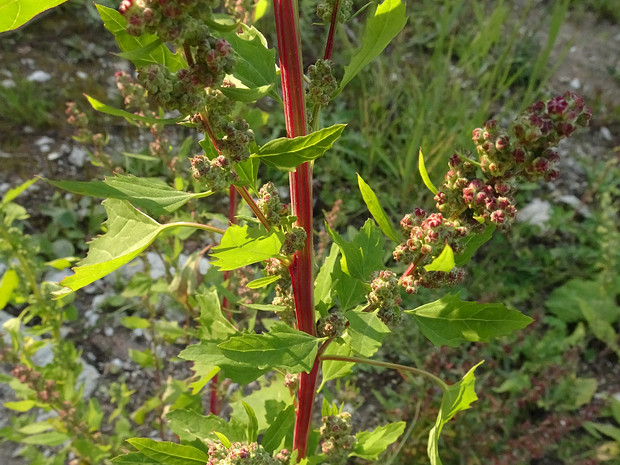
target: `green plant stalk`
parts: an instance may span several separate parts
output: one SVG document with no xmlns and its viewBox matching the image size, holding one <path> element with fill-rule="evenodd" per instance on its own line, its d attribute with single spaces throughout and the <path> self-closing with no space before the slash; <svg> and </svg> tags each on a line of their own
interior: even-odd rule
<svg viewBox="0 0 620 465">
<path fill-rule="evenodd" d="M 303 163 L 289 176 L 292 214 L 297 217 L 297 225 L 303 228 L 307 235 L 304 248 L 296 253 L 289 268 L 291 277 L 296 310 L 297 329 L 316 336 L 313 296 L 313 233 L 312 168 L 309 163 Z M 298 6 L 296 0 L 273 0 L 280 65 L 285 118 L 288 138 L 306 135 L 306 117 L 303 74 L 302 69 Z M 317 357 L 310 373 L 301 373 L 297 401 L 293 443 L 293 449 L 298 452 L 298 459 L 306 458 L 308 451 L 308 439 L 311 427 L 312 413 L 320 362 Z"/>
<path fill-rule="evenodd" d="M 220 410 L 218 394 L 219 380 L 218 373 L 211 380 L 210 384 L 209 399 L 209 412 L 218 416 Z M 238 198 L 234 186 L 230 186 L 229 191 L 229 211 L 228 215 L 229 225 L 236 224 L 236 220 L 237 202 Z M 222 297 L 222 308 L 224 309 L 228 308 L 229 304 L 227 297 Z M 224 282 L 229 279 L 231 272 L 226 270 L 223 274 Z M 226 317 L 230 320 L 231 316 L 230 312 L 226 310 Z M 228 288 L 230 288 L 229 284 Z"/>
<path fill-rule="evenodd" d="M 331 355 L 322 355 L 319 360 L 323 361 L 330 360 L 334 361 L 351 362 L 383 367 L 393 369 L 402 372 L 408 372 L 414 374 L 423 376 L 431 380 L 440 386 L 443 392 L 447 391 L 449 386 L 442 380 L 428 371 L 421 369 L 389 362 L 379 361 L 365 358 Z"/>
</svg>

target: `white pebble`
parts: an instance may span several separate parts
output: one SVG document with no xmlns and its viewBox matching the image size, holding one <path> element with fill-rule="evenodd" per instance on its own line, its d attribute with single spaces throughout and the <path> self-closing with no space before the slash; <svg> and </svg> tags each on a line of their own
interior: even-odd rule
<svg viewBox="0 0 620 465">
<path fill-rule="evenodd" d="M 46 82 L 52 78 L 51 74 L 41 70 L 37 70 L 30 74 L 27 78 L 28 81 L 33 82 L 39 82 L 41 83 Z"/>
</svg>

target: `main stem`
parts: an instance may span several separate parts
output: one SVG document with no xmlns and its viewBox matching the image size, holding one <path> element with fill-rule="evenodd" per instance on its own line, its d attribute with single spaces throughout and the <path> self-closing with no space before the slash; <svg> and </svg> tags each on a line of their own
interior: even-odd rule
<svg viewBox="0 0 620 465">
<path fill-rule="evenodd" d="M 297 224 L 307 232 L 305 247 L 295 255 L 289 268 L 295 301 L 297 325 L 298 329 L 312 335 L 316 335 L 313 298 L 313 219 L 312 182 L 312 166 L 305 162 L 289 175 L 292 214 L 297 217 Z M 273 0 L 279 55 L 287 136 L 291 138 L 306 135 L 306 116 L 298 12 L 296 0 Z M 310 373 L 301 373 L 298 393 L 293 443 L 293 449 L 298 452 L 298 459 L 306 458 L 318 374 L 320 362 L 317 358 Z"/>
</svg>

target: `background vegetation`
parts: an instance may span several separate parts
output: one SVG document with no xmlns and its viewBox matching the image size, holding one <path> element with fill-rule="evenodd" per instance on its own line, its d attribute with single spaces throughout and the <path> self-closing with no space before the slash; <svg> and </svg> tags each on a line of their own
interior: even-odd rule
<svg viewBox="0 0 620 465">
<path fill-rule="evenodd" d="M 566 61 L 579 62 L 580 41 L 609 40 L 618 45 L 619 17 L 611 2 L 475 2 L 423 0 L 409 3 L 410 22 L 387 53 L 351 84 L 326 121 L 351 121 L 337 149 L 316 166 L 317 212 L 331 210 L 330 222 L 342 231 L 358 221 L 364 206 L 356 186 L 355 171 L 370 180 L 391 213 L 431 204 L 417 173 L 417 151 L 423 146 L 431 178 L 438 179 L 453 149 L 471 149 L 470 131 L 491 117 L 506 120 L 538 98 L 573 86 L 595 110 L 591 132 L 562 147 L 562 177 L 549 188 L 524 189 L 517 202 L 531 219 L 518 223 L 508 235 L 496 235 L 479 253 L 460 292 L 471 300 L 504 302 L 535 318 L 537 322 L 516 336 L 491 344 L 472 344 L 468 351 L 434 348 L 406 322 L 381 351 L 384 359 L 402 363 L 410 361 L 455 381 L 478 360 L 487 360 L 479 370 L 480 401 L 446 431 L 444 459 L 446 464 L 549 464 L 584 465 L 620 462 L 620 306 L 620 228 L 618 217 L 620 202 L 620 102 L 612 97 L 620 88 L 620 47 L 600 65 L 608 75 L 566 67 Z M 127 65 L 107 52 L 116 48 L 88 2 L 73 1 L 15 33 L 0 36 L 0 57 L 6 65 L 0 72 L 0 183 L 2 193 L 37 174 L 56 179 L 99 179 L 107 167 L 93 167 L 65 121 L 65 101 L 71 100 L 86 108 L 81 92 L 121 105 L 112 77 L 117 67 Z M 166 383 L 166 375 L 184 369 L 166 360 L 178 353 L 179 333 L 162 323 L 162 309 L 143 291 L 175 293 L 164 277 L 174 274 L 182 247 L 172 239 L 157 244 L 163 275 L 147 286 L 138 273 L 128 284 L 120 274 L 99 296 L 85 293 L 46 322 L 44 310 L 29 323 L 66 334 L 79 350 L 97 354 L 97 367 L 104 375 L 94 399 L 115 404 L 119 418 L 112 431 L 119 445 L 130 430 L 156 426 L 167 403 L 178 402 L 184 385 Z M 104 215 L 96 200 L 58 193 L 39 181 L 5 209 L 22 236 L 4 239 L 0 248 L 0 271 L 22 251 L 23 269 L 36 283 L 11 291 L 11 298 L 0 302 L 7 315 L 19 315 L 41 281 L 58 281 L 53 260 L 84 255 L 84 238 L 96 235 Z M 361 367 L 352 375 L 358 387 L 344 380 L 328 388 L 326 396 L 358 408 L 365 428 L 380 418 L 416 420 L 415 429 L 392 455 L 394 464 L 426 463 L 425 438 L 438 409 L 432 386 L 421 380 L 413 384 L 383 370 Z M 144 147 L 151 140 L 138 129 L 89 113 L 91 131 L 109 133 L 110 145 L 105 149 L 118 168 L 136 173 L 170 177 L 169 163 L 178 156 L 179 172 L 189 172 L 187 158 L 195 141 L 184 142 L 183 133 L 167 134 L 175 148 L 165 160 L 152 159 Z M 320 53 L 326 31 L 313 25 L 313 1 L 302 2 L 308 64 Z M 30 413 L 13 417 L 0 431 L 0 449 L 9 450 L 10 441 L 22 441 L 35 417 Z M 104 349 L 140 326 L 130 316 L 150 322 L 142 351 Z M 132 363 L 151 371 L 156 387 L 130 397 L 129 391 L 142 385 L 130 375 Z M 269 118 L 271 131 L 284 131 L 278 106 L 263 100 L 254 117 Z M 335 59 L 354 50 L 360 25 L 354 20 L 340 34 L 339 41 L 348 45 L 336 51 Z M 33 464 L 40 444 L 26 445 L 23 454 Z M 570 42 L 561 34 L 568 26 L 585 31 Z M 16 362 L 5 349 L 3 367 L 7 370 Z M 146 272 L 159 266 L 153 255 L 144 265 Z M 411 299 L 422 303 L 433 297 L 429 292 Z M 41 295 L 41 309 L 50 308 Z M 183 305 L 170 299 L 172 309 Z M 80 367 L 64 367 L 78 374 Z M 261 18 L 263 28 L 272 18 Z"/>
</svg>

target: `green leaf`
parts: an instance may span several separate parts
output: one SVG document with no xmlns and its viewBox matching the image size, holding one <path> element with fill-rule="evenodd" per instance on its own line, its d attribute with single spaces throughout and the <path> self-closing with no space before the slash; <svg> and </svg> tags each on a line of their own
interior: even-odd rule
<svg viewBox="0 0 620 465">
<path fill-rule="evenodd" d="M 230 448 L 232 444 L 230 440 L 223 434 L 218 431 L 213 432 L 225 448 Z"/>
<path fill-rule="evenodd" d="M 0 281 L 0 311 L 4 308 L 9 301 L 11 297 L 13 292 L 17 287 L 19 283 L 19 279 L 18 275 L 16 271 L 12 269 L 8 269 L 2 276 L 2 278 Z"/>
<path fill-rule="evenodd" d="M 143 351 L 138 350 L 130 348 L 128 351 L 129 357 L 142 368 L 153 368 L 155 365 L 155 361 L 151 350 L 147 348 Z"/>
<path fill-rule="evenodd" d="M 167 414 L 166 418 L 168 419 L 170 428 L 181 440 L 190 442 L 198 439 L 202 441 L 207 439 L 216 440 L 214 432 L 218 431 L 233 441 L 246 441 L 246 429 L 244 425 L 231 421 L 230 423 L 215 415 L 211 414 L 205 416 L 193 410 L 179 409 Z"/>
<path fill-rule="evenodd" d="M 455 267 L 454 253 L 451 247 L 447 243 L 442 252 L 429 264 L 423 267 L 427 271 L 436 271 L 449 272 Z"/>
<path fill-rule="evenodd" d="M 390 423 L 386 425 L 377 427 L 372 431 L 364 431 L 356 433 L 356 442 L 354 450 L 351 455 L 360 457 L 367 460 L 374 460 L 391 444 L 395 442 L 405 429 L 406 423 L 401 421 L 401 422 Z"/>
<path fill-rule="evenodd" d="M 8 190 L 5 194 L 2 199 L 1 204 L 7 204 L 13 200 L 17 197 L 33 184 L 33 183 L 37 181 L 37 177 L 24 182 L 18 186 L 14 188 Z"/>
<path fill-rule="evenodd" d="M 584 427 L 589 431 L 594 430 L 600 433 L 613 439 L 620 444 L 620 428 L 617 427 L 610 424 L 605 424 L 589 422 L 585 422 Z"/>
<path fill-rule="evenodd" d="M 369 291 L 365 282 L 359 279 L 350 277 L 349 275 L 345 274 L 340 271 L 340 276 L 335 282 L 333 289 L 336 295 L 338 305 L 341 311 L 346 311 L 355 307 L 364 301 L 366 296 Z M 340 269 L 339 264 L 337 269 Z"/>
<path fill-rule="evenodd" d="M 208 461 L 209 457 L 202 451 L 194 447 L 165 441 L 157 441 L 146 438 L 133 438 L 126 440 L 128 442 L 146 456 L 152 459 L 159 461 L 168 465 L 203 465 Z"/>
<path fill-rule="evenodd" d="M 254 102 L 268 95 L 272 92 L 274 85 L 270 84 L 254 88 L 236 87 L 224 87 L 220 88 L 221 92 L 227 97 L 233 100 L 241 102 Z"/>
<path fill-rule="evenodd" d="M 260 389 L 256 389 L 250 394 L 244 396 L 243 401 L 250 405 L 254 411 L 258 422 L 258 429 L 259 433 L 266 431 L 281 410 L 291 403 L 293 399 L 289 390 L 283 383 L 283 376 L 277 375 L 267 380 L 264 378 L 259 381 L 260 385 Z M 245 425 L 250 420 L 240 400 L 229 403 L 232 410 L 231 418 L 236 419 Z M 264 384 L 269 381 L 269 385 Z"/>
<path fill-rule="evenodd" d="M 481 234 L 470 234 L 465 242 L 463 251 L 455 256 L 455 264 L 460 267 L 468 263 L 476 251 L 491 238 L 496 228 L 495 225 L 488 225 Z"/>
<path fill-rule="evenodd" d="M 254 411 L 252 407 L 248 404 L 242 400 L 241 402 L 249 419 L 247 429 L 247 439 L 248 443 L 256 442 L 258 435 L 258 420 Z"/>
<path fill-rule="evenodd" d="M 247 288 L 252 289 L 257 289 L 268 286 L 270 284 L 277 281 L 282 278 L 278 275 L 274 275 L 272 276 L 268 276 L 256 279 L 250 282 L 246 285 Z"/>
<path fill-rule="evenodd" d="M 59 5 L 68 0 L 0 0 L 0 32 L 13 30 L 21 26 L 34 17 L 42 12 Z"/>
<path fill-rule="evenodd" d="M 217 345 L 222 341 L 203 341 L 199 344 L 190 345 L 178 355 L 182 359 L 194 361 L 201 373 L 213 373 L 213 368 L 218 367 L 224 371 L 227 377 L 233 381 L 242 384 L 247 384 L 255 380 L 270 369 L 264 368 L 258 368 L 256 363 L 246 363 L 233 360 L 228 357 Z"/>
<path fill-rule="evenodd" d="M 426 170 L 423 155 L 421 147 L 419 153 L 419 161 L 418 165 L 419 171 L 423 181 L 426 186 L 433 194 L 437 194 L 438 190 L 433 184 Z"/>
<path fill-rule="evenodd" d="M 241 267 L 260 262 L 278 255 L 283 241 L 283 234 L 274 230 L 267 232 L 264 227 L 248 225 L 241 226 L 237 225 L 230 225 L 221 239 L 220 245 L 214 248 L 212 256 L 217 259 L 213 264 L 223 271 L 233 270 Z"/>
<path fill-rule="evenodd" d="M 256 193 L 257 191 L 257 185 L 258 170 L 260 162 L 257 158 L 248 158 L 247 160 L 240 162 L 235 165 L 235 172 L 237 173 L 240 183 L 240 184 L 248 186 L 250 190 Z"/>
<path fill-rule="evenodd" d="M 345 316 L 349 322 L 348 330 L 351 340 L 350 345 L 352 350 L 363 357 L 371 357 L 381 346 L 383 340 L 390 331 L 388 327 L 377 317 L 376 312 L 365 312 L 352 310 L 345 313 Z"/>
<path fill-rule="evenodd" d="M 220 302 L 220 298 L 215 290 L 210 290 L 194 296 L 198 304 L 200 311 L 200 316 L 197 320 L 200 324 L 201 337 L 208 340 L 224 340 L 230 336 L 236 334 L 237 330 L 225 316 L 222 312 Z"/>
<path fill-rule="evenodd" d="M 275 50 L 267 48 L 267 43 L 263 35 L 254 27 L 239 24 L 243 31 L 239 34 L 232 32 L 221 34 L 231 45 L 236 57 L 235 67 L 233 71 L 233 76 L 249 89 L 255 89 L 270 85 L 270 93 L 275 99 L 279 100 L 280 98 L 275 88 L 278 81 L 278 77 L 276 73 L 275 54 Z"/>
<path fill-rule="evenodd" d="M 368 279 L 371 273 L 383 267 L 383 247 L 385 240 L 383 235 L 372 220 L 368 219 L 364 225 L 356 235 L 351 242 L 346 241 L 336 232 L 327 227 L 328 232 L 340 249 L 342 253 L 341 264 L 342 270 L 351 277 L 364 281 Z"/>
<path fill-rule="evenodd" d="M 295 421 L 295 410 L 293 405 L 289 405 L 280 412 L 264 434 L 262 440 L 262 445 L 266 451 L 271 453 L 275 451 L 281 443 L 285 436 L 292 431 Z"/>
<path fill-rule="evenodd" d="M 363 180 L 361 176 L 357 173 L 358 181 L 358 185 L 362 195 L 363 199 L 366 204 L 369 211 L 383 232 L 388 238 L 397 243 L 400 243 L 402 239 L 400 233 L 395 228 L 385 212 L 379 203 L 377 196 L 367 183 Z"/>
<path fill-rule="evenodd" d="M 90 432 L 98 431 L 100 429 L 104 414 L 99 402 L 95 397 L 90 397 L 89 402 L 87 420 Z"/>
<path fill-rule="evenodd" d="M 134 453 L 125 454 L 114 458 L 110 461 L 116 465 L 162 465 L 161 462 L 148 457 L 143 454 L 134 452 Z"/>
<path fill-rule="evenodd" d="M 43 422 L 38 422 L 27 425 L 22 427 L 17 430 L 19 433 L 31 435 L 29 434 L 35 434 L 44 432 L 53 428 L 53 426 L 50 422 L 46 421 L 41 421 Z"/>
<path fill-rule="evenodd" d="M 127 20 L 117 10 L 100 5 L 96 5 L 98 11 L 105 26 L 115 37 L 122 52 L 128 53 L 132 62 L 137 68 L 157 63 L 165 65 L 172 73 L 187 66 L 184 60 L 179 54 L 173 54 L 163 43 L 151 50 L 147 47 L 160 38 L 152 34 L 143 34 L 137 37 L 126 33 Z"/>
<path fill-rule="evenodd" d="M 127 263 L 137 256 L 151 244 L 164 227 L 151 218 L 136 209 L 127 202 L 114 199 L 106 199 L 103 204 L 108 214 L 108 219 L 105 224 L 107 228 L 106 234 L 99 236 L 90 242 L 88 256 L 80 262 L 78 267 L 73 268 L 75 274 L 62 280 L 60 284 L 75 291 L 103 277 Z"/>
<path fill-rule="evenodd" d="M 315 304 L 322 313 L 322 317 L 333 304 L 332 286 L 334 279 L 333 275 L 336 269 L 337 261 L 340 250 L 338 246 L 333 242 L 329 253 L 319 271 L 315 280 L 314 295 Z M 339 266 L 337 271 L 340 271 Z"/>
<path fill-rule="evenodd" d="M 289 171 L 293 171 L 296 167 L 305 162 L 311 161 L 321 156 L 332 147 L 335 142 L 341 135 L 346 125 L 342 124 L 337 124 L 303 136 L 292 138 L 279 138 L 268 142 L 260 148 L 257 153 L 250 156 L 258 158 L 267 164 L 280 170 Z"/>
<path fill-rule="evenodd" d="M 327 360 L 322 363 L 322 383 L 318 390 L 320 391 L 326 382 L 331 380 L 340 378 L 348 375 L 352 373 L 352 369 L 355 363 L 351 362 L 346 362 L 334 360 Z M 333 355 L 349 357 L 353 355 L 350 345 L 351 341 L 349 336 L 345 336 L 343 344 L 334 341 L 328 346 L 324 353 L 326 355 Z"/>
<path fill-rule="evenodd" d="M 481 304 L 459 300 L 458 294 L 448 294 L 436 301 L 405 312 L 413 316 L 421 331 L 434 345 L 439 346 L 445 345 L 455 347 L 462 342 L 486 342 L 493 338 L 503 336 L 525 327 L 533 321 L 530 317 L 524 315 L 520 312 L 506 307 L 502 303 Z"/>
<path fill-rule="evenodd" d="M 444 425 L 447 423 L 460 411 L 468 409 L 473 402 L 477 400 L 475 389 L 475 380 L 474 371 L 482 362 L 480 362 L 469 370 L 467 374 L 457 383 L 448 387 L 444 391 L 440 408 L 435 425 L 430 431 L 427 451 L 430 459 L 431 465 L 442 465 L 438 450 L 438 440 Z"/>
<path fill-rule="evenodd" d="M 53 293 L 59 297 L 81 288 L 109 274 L 132 260 L 148 247 L 162 231 L 170 228 L 181 227 L 193 227 L 193 224 L 179 223 L 160 224 L 125 201 L 113 199 L 107 199 L 102 202 L 108 214 L 108 219 L 105 223 L 107 231 L 104 235 L 99 236 L 89 243 L 89 251 L 88 256 L 73 268 L 74 274 L 63 279 L 60 284 L 66 288 Z"/>
<path fill-rule="evenodd" d="M 609 285 L 602 280 L 594 280 L 572 279 L 554 290 L 544 304 L 550 311 L 564 322 L 569 323 L 585 320 L 589 323 L 596 320 L 612 324 L 620 319 L 620 309 L 616 303 L 613 290 Z"/>
<path fill-rule="evenodd" d="M 362 39 L 362 43 L 361 47 L 352 58 L 349 64 L 345 68 L 344 75 L 337 93 L 338 95 L 342 90 L 362 69 L 379 55 L 404 27 L 407 21 L 405 4 L 398 0 L 386 0 L 378 6 L 374 13 L 368 18 Z"/>
<path fill-rule="evenodd" d="M 185 116 L 169 119 L 150 117 L 139 115 L 123 110 L 112 107 L 97 100 L 85 94 L 84 95 L 94 110 L 111 115 L 125 118 L 129 122 L 135 124 L 137 121 L 146 123 L 163 125 L 179 123 L 185 119 Z"/>
<path fill-rule="evenodd" d="M 161 160 L 160 158 L 152 156 L 139 153 L 138 153 L 121 152 L 124 157 L 150 162 L 160 162 Z"/>
<path fill-rule="evenodd" d="M 26 412 L 36 406 L 35 401 L 29 400 L 25 400 L 21 401 L 14 401 L 6 402 L 2 405 L 8 409 L 20 412 Z"/>
<path fill-rule="evenodd" d="M 39 445 L 43 445 L 53 447 L 58 446 L 71 438 L 69 436 L 63 433 L 57 432 L 49 432 L 47 433 L 42 433 L 29 436 L 20 440 L 20 442 L 27 444 Z"/>
<path fill-rule="evenodd" d="M 125 327 L 132 330 L 140 328 L 141 329 L 147 328 L 151 325 L 148 319 L 132 316 L 126 316 L 121 319 L 121 324 Z"/>
<path fill-rule="evenodd" d="M 294 373 L 307 372 L 311 371 L 318 349 L 318 344 L 323 340 L 292 328 L 282 323 L 276 323 L 267 334 L 246 334 L 235 336 L 217 345 L 229 359 L 239 362 L 255 365 L 259 368 L 282 369 Z"/>
<path fill-rule="evenodd" d="M 143 208 L 156 215 L 169 215 L 185 204 L 189 199 L 205 197 L 212 194 L 211 192 L 195 193 L 180 191 L 174 189 L 158 178 L 143 178 L 130 175 L 105 176 L 104 181 L 90 181 L 86 182 L 76 181 L 56 181 L 45 179 L 50 185 L 80 195 L 84 195 L 102 198 L 111 198 L 128 201 L 138 207 Z"/>
</svg>

